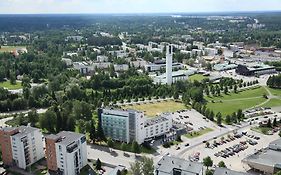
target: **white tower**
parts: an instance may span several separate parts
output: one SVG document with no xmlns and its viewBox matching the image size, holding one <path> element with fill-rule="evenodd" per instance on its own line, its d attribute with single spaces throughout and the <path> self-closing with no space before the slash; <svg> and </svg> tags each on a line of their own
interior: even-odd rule
<svg viewBox="0 0 281 175">
<path fill-rule="evenodd" d="M 172 78 L 172 67 L 173 53 L 173 49 L 172 45 L 168 45 L 166 48 L 166 81 L 168 85 L 171 85 L 173 81 Z"/>
</svg>

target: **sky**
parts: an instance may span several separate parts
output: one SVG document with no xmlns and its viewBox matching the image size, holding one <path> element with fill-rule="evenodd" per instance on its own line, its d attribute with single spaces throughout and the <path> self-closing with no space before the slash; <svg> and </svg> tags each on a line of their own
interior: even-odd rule
<svg viewBox="0 0 281 175">
<path fill-rule="evenodd" d="M 57 14 L 62 13 L 91 13 L 96 14 L 119 13 L 180 13 L 213 12 L 256 11 L 281 11 L 281 0 L 0 0 L 0 14 L 48 14 L 53 13 Z"/>
</svg>

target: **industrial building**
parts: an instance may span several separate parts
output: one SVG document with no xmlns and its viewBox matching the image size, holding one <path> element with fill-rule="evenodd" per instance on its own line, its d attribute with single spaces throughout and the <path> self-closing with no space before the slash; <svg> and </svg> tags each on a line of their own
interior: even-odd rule
<svg viewBox="0 0 281 175">
<path fill-rule="evenodd" d="M 248 173 L 234 171 L 226 168 L 221 168 L 217 167 L 215 170 L 213 175 L 251 175 Z"/>
<path fill-rule="evenodd" d="M 155 172 L 156 175 L 203 175 L 203 164 L 195 162 L 190 162 L 184 159 L 176 158 L 177 157 L 164 156 L 157 164 L 155 168 L 156 169 Z"/>
<path fill-rule="evenodd" d="M 22 169 L 25 169 L 30 166 L 44 157 L 43 145 L 42 136 L 40 129 L 35 128 L 28 126 L 22 126 L 18 127 L 8 127 L 0 129 L 0 143 L 1 145 L 2 157 L 4 165 L 9 166 L 16 166 Z"/>
<path fill-rule="evenodd" d="M 265 149 L 260 150 L 254 154 L 249 156 L 242 160 L 242 162 L 247 164 L 247 165 L 253 169 L 263 173 L 266 174 L 273 174 L 281 170 L 281 139 L 278 139 L 278 140 L 271 142 L 267 148 Z"/>
<path fill-rule="evenodd" d="M 87 152 L 86 139 L 85 135 L 72 132 L 64 131 L 61 132 L 55 135 L 53 134 L 46 136 L 46 152 L 47 166 L 49 171 L 64 175 L 78 175 L 83 167 L 88 164 L 87 163 Z"/>
<path fill-rule="evenodd" d="M 253 64 L 247 63 L 249 64 L 242 65 L 238 65 L 238 67 L 236 69 L 236 73 L 241 75 L 248 76 L 257 76 L 267 74 L 272 74 L 276 73 L 276 71 L 275 67 L 263 64 Z"/>
</svg>

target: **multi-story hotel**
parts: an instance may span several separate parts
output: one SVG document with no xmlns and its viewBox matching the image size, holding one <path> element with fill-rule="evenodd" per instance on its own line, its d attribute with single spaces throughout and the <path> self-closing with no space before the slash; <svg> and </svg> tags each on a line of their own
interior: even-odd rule
<svg viewBox="0 0 281 175">
<path fill-rule="evenodd" d="M 133 141 L 137 141 L 140 144 L 149 139 L 152 138 L 163 135 L 171 131 L 172 125 L 172 118 L 167 115 L 163 115 L 153 119 L 148 119 L 143 115 L 145 113 L 134 110 L 125 110 L 103 109 L 99 109 L 98 114 L 99 120 L 104 132 L 105 136 L 111 138 L 115 140 L 124 142 L 129 143 Z"/>
<path fill-rule="evenodd" d="M 7 166 L 16 166 L 20 168 L 25 169 L 44 157 L 43 145 L 42 138 L 42 134 L 40 130 L 39 129 L 27 126 L 19 126 L 21 127 L 14 128 L 8 127 L 0 129 L 0 142 L 2 151 L 2 155 L 3 163 Z"/>
<path fill-rule="evenodd" d="M 58 173 L 64 175 L 75 175 L 79 174 L 81 170 L 87 163 L 87 154 L 86 139 L 85 135 L 80 134 L 72 132 L 64 131 L 63 131 L 55 135 L 51 134 L 53 135 L 46 136 L 46 152 L 47 166 L 49 171 L 57 172 Z"/>
</svg>

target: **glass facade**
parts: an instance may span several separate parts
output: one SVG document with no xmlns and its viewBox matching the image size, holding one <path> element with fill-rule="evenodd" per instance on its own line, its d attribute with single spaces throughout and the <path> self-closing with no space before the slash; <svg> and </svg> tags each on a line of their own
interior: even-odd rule
<svg viewBox="0 0 281 175">
<path fill-rule="evenodd" d="M 127 135 L 128 131 L 127 130 L 128 122 L 128 117 L 126 116 L 120 116 L 108 114 L 101 114 L 102 116 L 102 126 L 104 133 L 106 137 L 110 137 L 114 140 L 116 140 L 126 142 L 128 141 Z"/>
</svg>

